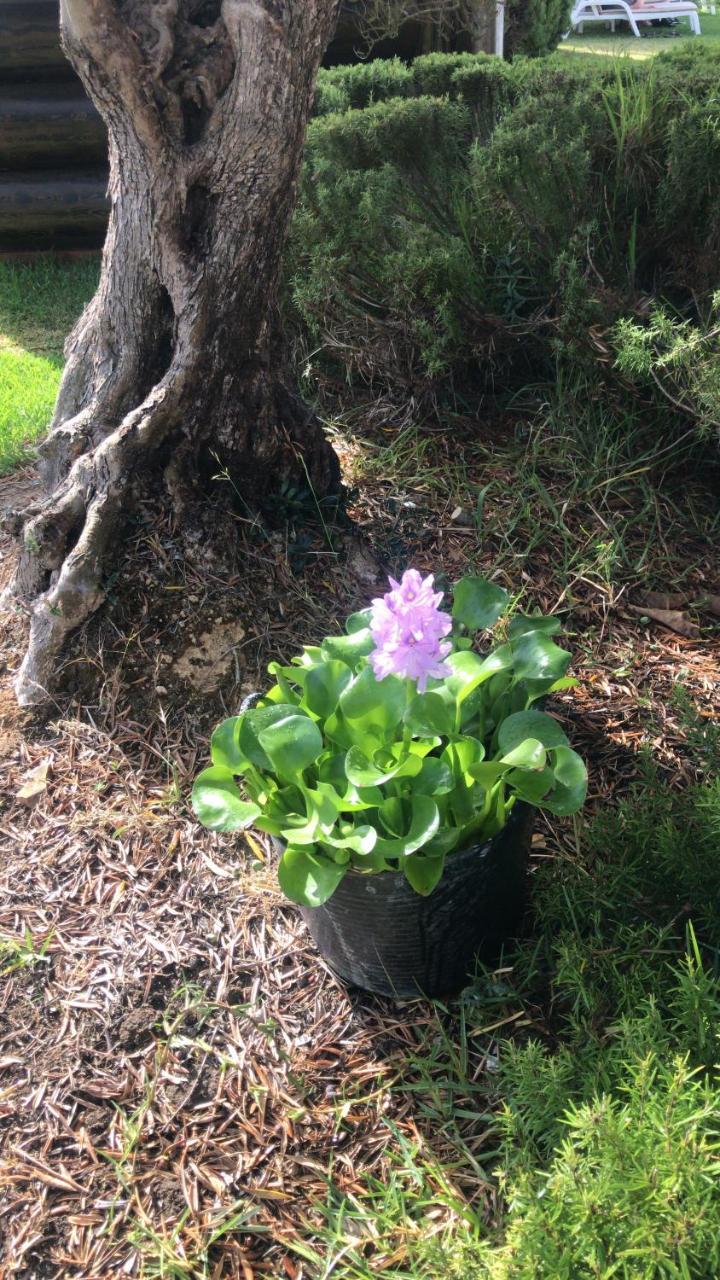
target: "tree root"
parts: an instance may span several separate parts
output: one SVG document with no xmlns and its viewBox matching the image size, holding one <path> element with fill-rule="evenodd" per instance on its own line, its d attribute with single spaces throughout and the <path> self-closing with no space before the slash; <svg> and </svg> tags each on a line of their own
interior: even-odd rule
<svg viewBox="0 0 720 1280">
<path fill-rule="evenodd" d="M 153 455 L 164 438 L 185 385 L 181 370 L 152 390 L 144 403 L 129 414 L 94 450 L 77 457 L 59 488 L 31 512 L 24 528 L 19 563 L 8 594 L 26 604 L 31 621 L 27 651 L 14 684 L 20 706 L 38 705 L 48 700 L 59 657 L 67 635 L 88 620 L 105 598 L 103 583 L 108 549 L 120 536 L 129 490 L 152 469 Z"/>
</svg>

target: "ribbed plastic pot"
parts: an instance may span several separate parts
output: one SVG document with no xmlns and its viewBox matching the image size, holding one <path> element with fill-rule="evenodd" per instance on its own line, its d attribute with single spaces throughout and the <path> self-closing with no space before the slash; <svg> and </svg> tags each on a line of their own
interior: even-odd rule
<svg viewBox="0 0 720 1280">
<path fill-rule="evenodd" d="M 398 998 L 454 995 L 465 985 L 478 957 L 487 962 L 496 958 L 503 944 L 517 930 L 526 906 L 529 854 L 534 808 L 517 803 L 504 829 L 488 842 L 449 853 L 441 880 L 428 898 L 415 893 L 401 872 L 385 872 L 372 876 L 349 871 L 329 901 L 319 908 L 301 907 L 301 914 L 320 953 L 341 980 L 369 991 Z"/>
</svg>

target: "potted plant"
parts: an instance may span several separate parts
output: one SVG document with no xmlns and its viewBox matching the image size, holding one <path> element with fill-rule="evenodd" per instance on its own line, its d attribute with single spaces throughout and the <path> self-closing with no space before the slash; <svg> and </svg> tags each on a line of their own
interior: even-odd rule
<svg viewBox="0 0 720 1280">
<path fill-rule="evenodd" d="M 275 683 L 253 706 L 222 723 L 211 736 L 212 765 L 199 775 L 193 789 L 193 808 L 205 827 L 227 833 L 252 825 L 274 837 L 279 849 L 278 876 L 285 895 L 299 905 L 319 950 L 342 978 L 369 989 L 399 996 L 448 994 L 463 984 L 476 954 L 496 951 L 522 914 L 532 817 L 536 806 L 564 816 L 576 812 L 584 801 L 588 774 L 557 721 L 538 706 L 547 695 L 578 683 L 566 675 L 571 656 L 552 639 L 561 626 L 555 617 L 511 616 L 498 642 L 479 653 L 472 648 L 476 632 L 491 629 L 508 609 L 508 594 L 498 584 L 467 576 L 454 589 L 451 615 L 441 610 L 442 593 L 434 591 L 433 579 L 409 569 L 388 593 L 348 619 L 345 633 L 304 649 L 289 665 L 269 664 Z"/>
</svg>

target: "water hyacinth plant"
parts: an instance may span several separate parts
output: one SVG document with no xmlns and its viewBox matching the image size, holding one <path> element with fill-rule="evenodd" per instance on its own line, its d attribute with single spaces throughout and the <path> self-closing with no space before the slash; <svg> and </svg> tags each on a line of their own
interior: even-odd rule
<svg viewBox="0 0 720 1280">
<path fill-rule="evenodd" d="M 441 611 L 442 593 L 434 591 L 433 579 L 409 569 L 388 593 L 348 619 L 345 634 L 327 637 L 319 646 L 308 646 L 287 666 L 272 662 L 268 669 L 276 681 L 255 706 L 219 725 L 211 739 L 212 765 L 197 776 L 192 803 L 201 822 L 213 831 L 230 832 L 253 825 L 283 842 L 278 878 L 287 897 L 301 905 L 318 906 L 328 900 L 349 869 L 373 875 L 401 870 L 417 893 L 429 895 L 442 876 L 445 859 L 453 850 L 484 842 L 501 830 L 518 800 L 563 816 L 577 812 L 585 798 L 588 774 L 557 721 L 535 705 L 548 695 L 578 683 L 566 674 L 571 655 L 552 640 L 561 625 L 554 617 L 513 616 L 503 627 L 500 640 L 480 654 L 472 650 L 476 633 L 494 628 L 508 608 L 508 593 L 498 585 L 478 577 L 465 577 L 454 588 L 451 614 Z"/>
</svg>

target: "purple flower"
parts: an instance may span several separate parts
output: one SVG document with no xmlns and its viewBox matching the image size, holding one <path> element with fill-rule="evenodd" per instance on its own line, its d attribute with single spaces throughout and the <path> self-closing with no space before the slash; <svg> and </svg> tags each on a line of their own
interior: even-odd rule
<svg viewBox="0 0 720 1280">
<path fill-rule="evenodd" d="M 419 692 L 424 692 L 429 677 L 443 678 L 451 672 L 444 660 L 451 651 L 451 644 L 442 640 L 452 629 L 451 617 L 438 609 L 444 593 L 433 591 L 433 574 L 423 579 L 418 571 L 411 569 L 405 572 L 400 583 L 390 578 L 391 591 L 372 601 L 370 628 L 376 647 L 370 655 L 370 662 L 377 680 L 393 674 L 416 681 Z"/>
</svg>

